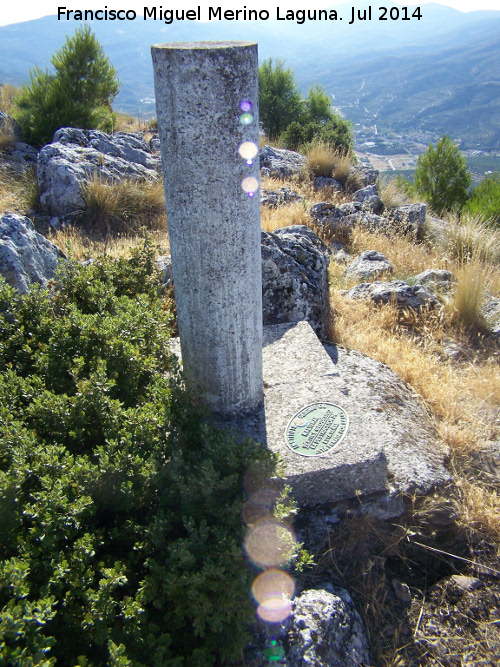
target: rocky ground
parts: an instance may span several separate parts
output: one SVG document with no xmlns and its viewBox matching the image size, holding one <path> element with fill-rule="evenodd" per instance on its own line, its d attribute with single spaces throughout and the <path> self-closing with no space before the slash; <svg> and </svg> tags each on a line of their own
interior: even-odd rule
<svg viewBox="0 0 500 667">
<path fill-rule="evenodd" d="M 432 419 L 439 445 L 447 447 L 450 478 L 422 496 L 417 487 L 403 496 L 399 511 L 384 509 L 377 498 L 353 497 L 335 505 L 299 512 L 295 529 L 316 563 L 294 574 L 297 590 L 294 615 L 282 624 L 263 624 L 255 628 L 255 638 L 240 664 L 326 665 L 432 666 L 496 665 L 500 663 L 499 599 L 500 591 L 500 452 L 499 435 L 500 376 L 498 372 L 500 317 L 498 254 L 479 258 L 486 277 L 482 287 L 483 307 L 476 320 L 466 325 L 456 320 L 455 296 L 464 283 L 463 266 L 451 253 L 452 222 L 433 219 L 422 202 L 390 204 L 372 168 L 353 168 L 346 180 L 304 177 L 305 157 L 265 146 L 261 151 L 264 288 L 264 321 L 272 325 L 306 318 L 321 338 L 357 350 L 392 367 Z M 68 238 L 82 238 L 86 233 L 72 227 L 82 214 L 81 191 L 76 184 L 91 173 L 112 179 L 124 170 L 133 178 L 158 180 L 158 145 L 137 135 L 110 137 L 101 133 L 62 130 L 37 156 L 23 144 L 3 150 L 0 201 L 11 202 L 0 210 L 0 264 L 5 278 L 24 292 L 32 282 L 45 283 L 54 276 L 55 263 Z M 38 212 L 5 190 L 22 186 L 22 179 L 11 175 L 24 173 L 37 159 L 41 206 Z M 168 256 L 160 261 L 166 280 L 170 279 Z M 107 237 L 102 248 L 112 249 L 114 241 Z M 59 248 L 47 242 L 47 234 Z"/>
</svg>

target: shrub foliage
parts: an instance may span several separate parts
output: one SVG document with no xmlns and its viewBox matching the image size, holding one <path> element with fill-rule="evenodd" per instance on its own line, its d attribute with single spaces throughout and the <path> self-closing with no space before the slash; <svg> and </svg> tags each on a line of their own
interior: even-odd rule
<svg viewBox="0 0 500 667">
<path fill-rule="evenodd" d="M 154 268 L 153 249 L 148 243 L 129 259 L 103 259 L 86 266 L 68 260 L 50 290 L 36 289 L 21 297 L 2 280 L 0 284 L 0 606 L 0 663 L 7 665 L 74 665 L 89 666 L 121 665 L 203 666 L 228 662 L 240 653 L 245 637 L 245 623 L 253 611 L 249 593 L 251 575 L 242 555 L 243 529 L 240 517 L 243 477 L 249 465 L 257 461 L 271 474 L 275 462 L 265 449 L 250 442 L 238 443 L 230 434 L 216 430 L 181 386 L 168 345 L 171 321 Z"/>
<path fill-rule="evenodd" d="M 50 59 L 56 73 L 50 73 L 37 67 L 30 72 L 30 83 L 24 86 L 16 99 L 17 109 L 14 115 L 22 129 L 25 140 L 36 145 L 42 145 L 52 140 L 54 132 L 61 127 L 68 126 L 87 129 L 98 128 L 111 131 L 113 122 L 111 103 L 119 91 L 119 84 L 116 72 L 104 53 L 101 45 L 88 26 L 76 29 L 75 36 L 67 38 L 66 42 Z"/>
<path fill-rule="evenodd" d="M 284 62 L 278 59 L 274 64 L 270 57 L 259 68 L 259 108 L 260 120 L 264 130 L 272 140 L 278 139 L 285 148 L 295 150 L 314 141 L 320 141 L 347 152 L 353 148 L 353 140 L 352 127 L 348 121 L 333 113 L 329 96 L 319 84 L 310 87 L 307 97 L 303 99 L 295 81 L 293 70 L 284 66 Z"/>
<path fill-rule="evenodd" d="M 471 182 L 471 177 L 467 170 L 466 162 L 455 143 L 446 134 L 435 145 L 430 144 L 426 152 L 419 156 L 414 177 L 414 181 L 417 192 L 426 198 L 433 210 L 440 215 L 445 211 L 460 210 L 467 200 L 467 190 Z"/>
</svg>

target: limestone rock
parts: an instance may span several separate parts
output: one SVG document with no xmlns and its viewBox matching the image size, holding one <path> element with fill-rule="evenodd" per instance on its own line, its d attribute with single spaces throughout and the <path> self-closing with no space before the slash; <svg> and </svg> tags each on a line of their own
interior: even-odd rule
<svg viewBox="0 0 500 667">
<path fill-rule="evenodd" d="M 347 220 L 353 225 L 358 225 L 370 231 L 389 233 L 390 229 L 390 221 L 385 217 L 374 213 L 369 210 L 359 210 L 347 216 Z"/>
<path fill-rule="evenodd" d="M 288 187 L 284 187 L 276 191 L 261 190 L 260 204 L 272 208 L 276 208 L 281 205 L 304 200 L 303 196 L 295 192 Z"/>
<path fill-rule="evenodd" d="M 389 282 L 384 282 L 376 281 L 372 283 L 362 283 L 342 293 L 353 299 L 370 299 L 377 303 L 389 303 L 393 301 L 399 307 L 417 310 L 425 306 L 433 308 L 438 305 L 437 299 L 423 286 L 419 284 L 411 286 L 407 282 L 400 280 Z"/>
<path fill-rule="evenodd" d="M 166 256 L 161 256 L 156 259 L 156 263 L 157 267 L 160 272 L 161 276 L 161 281 L 166 287 L 170 287 L 173 281 L 172 272 L 172 267 L 171 256 L 164 255 Z"/>
<path fill-rule="evenodd" d="M 367 250 L 355 258 L 345 271 L 345 277 L 353 277 L 363 279 L 375 277 L 387 272 L 392 273 L 393 267 L 385 255 L 374 250 Z"/>
<path fill-rule="evenodd" d="M 58 248 L 47 239 L 35 231 L 31 220 L 23 216 L 11 213 L 5 213 L 0 219 L 0 272 L 8 283 L 17 289 L 19 293 L 26 293 L 32 283 L 36 282 L 44 286 L 54 277 L 59 259 L 64 256 Z"/>
<path fill-rule="evenodd" d="M 264 324 L 277 324 L 307 319 L 317 334 L 324 337 L 327 302 L 327 271 L 329 260 L 327 247 L 314 232 L 305 226 L 292 226 L 277 230 L 273 233 L 262 232 L 263 314 Z"/>
<path fill-rule="evenodd" d="M 367 667 L 371 664 L 370 660 L 368 640 L 365 633 L 362 621 L 347 591 L 343 589 L 335 589 L 327 583 L 323 588 L 307 590 L 296 598 L 294 610 L 288 634 L 290 645 L 287 657 L 287 666 L 292 667 Z"/>
<path fill-rule="evenodd" d="M 494 297 L 490 294 L 487 294 L 485 301 L 482 307 L 482 312 L 486 325 L 488 331 L 497 338 L 500 338 L 500 298 Z"/>
<path fill-rule="evenodd" d="M 28 170 L 28 169 L 36 167 L 38 155 L 38 151 L 31 146 L 23 142 L 17 141 L 3 150 L 1 154 L 2 159 L 9 168 L 17 173 L 22 174 Z"/>
<path fill-rule="evenodd" d="M 391 210 L 387 213 L 387 217 L 391 220 L 392 226 L 397 228 L 404 233 L 411 233 L 418 234 L 421 230 L 425 222 L 427 207 L 425 203 L 414 203 L 414 204 L 402 206 Z"/>
<path fill-rule="evenodd" d="M 368 210 L 374 214 L 378 214 L 382 211 L 384 207 L 382 202 L 378 195 L 376 184 L 371 184 L 353 193 L 352 197 L 354 202 L 359 202 L 364 210 Z"/>
<path fill-rule="evenodd" d="M 314 179 L 313 186 L 313 190 L 316 191 L 324 189 L 328 189 L 332 190 L 341 191 L 343 188 L 341 181 L 337 180 L 337 179 L 320 176 Z"/>
<path fill-rule="evenodd" d="M 456 280 L 452 273 L 450 271 L 442 269 L 428 269 L 414 277 L 420 284 L 425 285 L 431 292 L 437 289 L 444 290 L 448 290 Z"/>
<path fill-rule="evenodd" d="M 41 206 L 44 213 L 54 216 L 70 215 L 79 212 L 82 208 L 81 184 L 95 177 L 110 182 L 125 178 L 151 181 L 159 179 L 157 168 L 159 158 L 153 157 L 147 144 L 136 135 L 126 135 L 119 133 L 112 136 L 95 130 L 87 131 L 71 128 L 62 128 L 55 133 L 54 142 L 43 147 L 39 154 L 37 171 Z"/>
<path fill-rule="evenodd" d="M 355 222 L 350 218 L 350 211 L 361 211 L 361 205 L 359 204 L 336 206 L 329 202 L 320 202 L 312 206 L 308 212 L 317 225 L 322 228 L 331 233 L 339 232 L 346 235 L 351 233 Z M 342 208 L 349 205 L 348 209 Z M 356 206 L 360 207 L 357 210 Z"/>
<path fill-rule="evenodd" d="M 296 152 L 284 149 L 277 149 L 267 145 L 261 148 L 259 153 L 260 159 L 260 171 L 263 176 L 269 176 L 277 178 L 289 178 L 294 175 L 299 175 L 305 166 L 307 161 L 306 157 Z"/>
<path fill-rule="evenodd" d="M 349 173 L 349 180 L 357 185 L 358 189 L 363 188 L 370 185 L 375 184 L 378 178 L 379 174 L 378 170 L 371 167 L 365 166 L 351 166 Z"/>
</svg>

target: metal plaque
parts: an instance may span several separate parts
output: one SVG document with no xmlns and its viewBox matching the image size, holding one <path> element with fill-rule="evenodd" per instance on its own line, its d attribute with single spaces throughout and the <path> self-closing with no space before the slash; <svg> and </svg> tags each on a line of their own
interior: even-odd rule
<svg viewBox="0 0 500 667">
<path fill-rule="evenodd" d="M 347 413 L 339 406 L 329 403 L 314 403 L 303 408 L 291 419 L 286 428 L 285 435 L 287 444 L 292 451 L 303 456 L 318 456 L 326 454 L 342 441 L 348 430 L 349 421 Z"/>
</svg>

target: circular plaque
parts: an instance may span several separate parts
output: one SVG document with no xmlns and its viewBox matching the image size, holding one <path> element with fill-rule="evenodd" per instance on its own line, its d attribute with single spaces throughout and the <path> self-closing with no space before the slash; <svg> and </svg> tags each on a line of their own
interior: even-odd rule
<svg viewBox="0 0 500 667">
<path fill-rule="evenodd" d="M 349 421 L 347 413 L 340 407 L 330 403 L 322 402 L 308 405 L 295 414 L 286 427 L 285 436 L 287 444 L 292 451 L 303 456 L 318 456 L 326 454 L 339 444 L 347 433 Z"/>
</svg>

